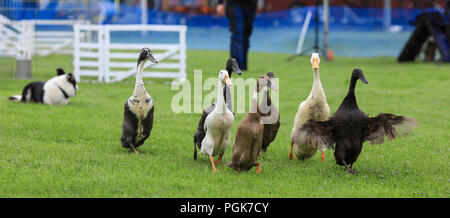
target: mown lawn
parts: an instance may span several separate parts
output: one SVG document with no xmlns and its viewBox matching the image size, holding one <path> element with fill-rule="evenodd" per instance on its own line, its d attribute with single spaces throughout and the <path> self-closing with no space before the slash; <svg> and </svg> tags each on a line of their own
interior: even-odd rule
<svg viewBox="0 0 450 218">
<path fill-rule="evenodd" d="M 114 84 L 80 83 L 78 95 L 66 106 L 53 106 L 37 104 L 24 104 L 8 102 L 7 97 L 14 94 L 20 94 L 24 85 L 32 80 L 0 80 L 0 197 L 450 197 L 449 145 L 450 65 L 422 63 L 399 64 L 392 58 L 361 58 L 339 57 L 332 62 L 321 61 L 321 79 L 332 114 L 336 110 L 347 91 L 351 71 L 356 67 L 362 68 L 369 83 L 365 85 L 358 82 L 356 93 L 359 106 L 363 111 L 371 115 L 386 112 L 416 117 L 420 122 L 413 134 L 384 144 L 372 146 L 367 142 L 355 166 L 360 175 L 347 175 L 342 167 L 335 164 L 332 150 L 327 150 L 325 163 L 321 163 L 319 154 L 307 161 L 289 160 L 290 134 L 294 117 L 300 102 L 309 95 L 313 77 L 308 57 L 299 57 L 290 62 L 285 61 L 288 54 L 250 53 L 250 71 L 243 73 L 242 78 L 256 77 L 262 73 L 273 71 L 279 78 L 280 96 L 281 128 L 275 141 L 263 157 L 261 175 L 255 175 L 255 169 L 239 174 L 227 167 L 231 157 L 231 144 L 226 152 L 222 163 L 218 165 L 219 173 L 212 172 L 207 155 L 202 155 L 194 162 L 192 137 L 200 117 L 198 113 L 173 113 L 171 107 L 172 98 L 176 93 L 164 79 L 146 79 L 146 87 L 155 102 L 155 114 L 154 127 L 150 137 L 139 149 L 140 154 L 136 155 L 122 148 L 119 141 L 123 116 L 123 104 L 133 92 L 134 84 L 133 78 Z M 203 69 L 203 80 L 217 76 L 218 71 L 223 69 L 229 52 L 203 51 L 188 51 L 188 80 L 193 81 L 193 69 Z M 33 80 L 46 80 L 54 76 L 56 67 L 62 67 L 71 72 L 72 56 L 58 55 L 36 60 Z M 246 114 L 236 114 L 232 135 L 233 142 L 236 128 Z M 211 91 L 205 90 L 203 97 Z"/>
</svg>

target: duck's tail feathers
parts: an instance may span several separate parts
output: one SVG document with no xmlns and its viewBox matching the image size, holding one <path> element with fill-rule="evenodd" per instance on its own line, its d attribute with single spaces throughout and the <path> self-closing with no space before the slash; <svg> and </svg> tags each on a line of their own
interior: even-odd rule
<svg viewBox="0 0 450 218">
<path fill-rule="evenodd" d="M 22 98 L 22 96 L 20 95 L 16 95 L 8 97 L 8 100 L 16 102 L 20 102 Z"/>
<path fill-rule="evenodd" d="M 315 147 L 322 151 L 326 150 L 327 148 L 334 149 L 334 142 L 332 134 L 332 129 L 333 127 L 330 121 L 319 121 L 311 119 L 305 123 L 298 129 L 296 131 L 291 138 L 294 143 L 298 145 L 305 145 Z"/>
<path fill-rule="evenodd" d="M 304 161 L 309 159 L 313 156 L 314 156 L 317 150 L 313 149 L 312 149 L 308 151 L 305 150 L 300 147 L 297 147 L 298 150 L 296 151 L 295 155 L 299 160 L 303 160 Z"/>
</svg>

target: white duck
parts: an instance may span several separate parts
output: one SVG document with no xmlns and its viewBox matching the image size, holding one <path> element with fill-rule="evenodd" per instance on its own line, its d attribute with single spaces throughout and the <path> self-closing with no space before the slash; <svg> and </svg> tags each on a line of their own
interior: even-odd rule
<svg viewBox="0 0 450 218">
<path fill-rule="evenodd" d="M 222 69 L 219 74 L 218 88 L 218 92 L 216 104 L 215 108 L 206 118 L 204 126 L 204 130 L 206 131 L 206 135 L 201 145 L 201 153 L 207 154 L 209 156 L 213 170 L 217 171 L 213 157 L 214 156 L 219 155 L 218 159 L 216 163 L 220 162 L 224 153 L 226 149 L 230 143 L 230 135 L 233 123 L 234 123 L 234 115 L 227 106 L 224 97 L 223 91 L 225 85 L 232 86 L 232 84 L 227 71 Z"/>
<path fill-rule="evenodd" d="M 318 53 L 313 53 L 310 61 L 312 65 L 314 78 L 312 89 L 307 99 L 300 104 L 297 112 L 295 118 L 293 128 L 291 132 L 291 147 L 289 155 L 290 159 L 294 158 L 293 152 L 293 148 L 295 144 L 295 153 L 298 158 L 302 160 L 306 160 L 313 156 L 318 149 L 322 151 L 321 157 L 323 163 L 324 160 L 324 153 L 327 148 L 323 146 L 311 145 L 307 145 L 299 143 L 296 143 L 295 138 L 296 130 L 302 127 L 302 125 L 310 119 L 321 121 L 328 119 L 330 114 L 330 109 L 327 103 L 327 100 L 323 89 L 321 83 L 319 75 L 319 67 L 320 59 Z"/>
</svg>

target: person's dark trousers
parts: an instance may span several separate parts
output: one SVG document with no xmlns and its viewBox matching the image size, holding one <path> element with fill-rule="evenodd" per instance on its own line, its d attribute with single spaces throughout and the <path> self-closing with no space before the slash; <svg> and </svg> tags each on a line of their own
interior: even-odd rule
<svg viewBox="0 0 450 218">
<path fill-rule="evenodd" d="M 232 32 L 230 50 L 230 56 L 236 59 L 241 70 L 247 70 L 247 57 L 249 46 L 249 39 L 251 35 L 252 31 L 253 23 L 256 12 L 256 8 L 246 8 L 241 6 L 241 5 L 229 2 L 226 9 L 228 18 L 230 23 L 230 31 Z"/>
</svg>

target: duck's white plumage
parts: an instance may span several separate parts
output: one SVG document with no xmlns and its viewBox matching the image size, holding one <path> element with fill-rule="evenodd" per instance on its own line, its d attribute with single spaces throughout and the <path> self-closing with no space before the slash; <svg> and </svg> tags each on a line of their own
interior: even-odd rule
<svg viewBox="0 0 450 218">
<path fill-rule="evenodd" d="M 225 75 L 228 76 L 227 71 L 223 70 L 219 73 L 218 91 L 218 95 L 215 108 L 207 117 L 205 121 L 204 128 L 206 132 L 206 135 L 203 141 L 202 140 L 201 152 L 210 156 L 214 156 L 218 154 L 223 153 L 230 144 L 230 139 L 232 126 L 234 122 L 234 116 L 232 112 L 227 107 L 224 99 L 223 92 Z"/>
<path fill-rule="evenodd" d="M 145 119 L 145 118 L 149 111 L 153 106 L 153 100 L 152 98 L 147 92 L 142 79 L 142 73 L 145 61 L 138 66 L 138 72 L 136 76 L 136 82 L 134 91 L 132 97 L 131 95 L 128 101 L 128 105 L 131 111 L 135 114 L 136 114 L 139 119 Z"/>
<path fill-rule="evenodd" d="M 149 112 L 153 107 L 153 100 L 150 96 L 150 95 L 146 93 L 146 95 L 136 96 L 138 97 L 131 96 L 127 104 L 131 112 L 135 114 L 137 116 L 138 120 L 138 125 L 137 130 L 136 141 L 140 141 L 145 137 L 143 134 L 144 130 L 144 126 L 142 122 L 147 116 Z M 135 104 L 131 103 L 134 99 Z M 135 103 L 138 101 L 140 103 Z M 145 102 L 148 101 L 148 103 Z"/>
<path fill-rule="evenodd" d="M 311 59 L 311 63 L 313 63 L 313 58 L 317 58 L 317 68 L 313 68 L 313 74 L 314 76 L 313 85 L 310 93 L 306 100 L 305 100 L 300 104 L 297 112 L 295 118 L 293 128 L 291 132 L 291 139 L 295 138 L 296 133 L 299 129 L 305 123 L 310 119 L 320 120 L 320 121 L 328 119 L 330 114 L 330 109 L 327 103 L 326 95 L 325 94 L 320 80 L 318 64 L 320 60 L 317 53 L 313 53 Z M 308 158 L 315 154 L 318 148 L 319 149 L 324 152 L 326 148 L 322 147 L 319 148 L 312 145 L 306 145 L 298 144 L 293 141 L 295 148 L 296 156 Z"/>
</svg>

